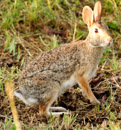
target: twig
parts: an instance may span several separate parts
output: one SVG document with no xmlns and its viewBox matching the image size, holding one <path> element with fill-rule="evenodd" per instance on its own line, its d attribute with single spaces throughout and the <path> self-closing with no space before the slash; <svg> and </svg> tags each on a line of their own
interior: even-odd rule
<svg viewBox="0 0 121 130">
<path fill-rule="evenodd" d="M 16 127 L 17 130 L 21 130 L 21 126 L 18 118 L 18 114 L 15 106 L 14 95 L 13 97 L 14 93 L 13 91 L 14 83 L 13 81 L 9 81 L 5 83 L 5 89 L 10 102 L 10 105 L 12 113 Z"/>
<path fill-rule="evenodd" d="M 75 40 L 76 31 L 77 23 L 75 23 L 74 30 L 73 39 L 73 43 Z"/>
<path fill-rule="evenodd" d="M 19 39 L 20 43 L 25 50 L 29 55 L 30 56 L 32 57 L 32 55 L 25 46 L 21 41 L 19 37 Z"/>
</svg>

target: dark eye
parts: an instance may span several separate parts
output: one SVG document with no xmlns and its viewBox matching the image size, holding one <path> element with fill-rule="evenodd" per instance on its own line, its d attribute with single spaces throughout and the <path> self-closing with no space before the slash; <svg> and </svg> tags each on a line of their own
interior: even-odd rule
<svg viewBox="0 0 121 130">
<path fill-rule="evenodd" d="M 95 29 L 95 33 L 98 33 L 98 29 L 96 27 Z"/>
</svg>

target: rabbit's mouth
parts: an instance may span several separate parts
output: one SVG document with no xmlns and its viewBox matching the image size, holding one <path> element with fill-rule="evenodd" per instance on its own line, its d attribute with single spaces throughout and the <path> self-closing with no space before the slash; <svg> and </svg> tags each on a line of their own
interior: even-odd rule
<svg viewBox="0 0 121 130">
<path fill-rule="evenodd" d="M 101 44 L 102 47 L 111 46 L 112 46 L 113 42 L 113 41 L 112 37 L 110 40 L 106 40 L 105 43 L 107 44 Z"/>
<path fill-rule="evenodd" d="M 112 46 L 113 42 L 113 38 L 109 43 L 108 41 L 108 46 Z"/>
</svg>

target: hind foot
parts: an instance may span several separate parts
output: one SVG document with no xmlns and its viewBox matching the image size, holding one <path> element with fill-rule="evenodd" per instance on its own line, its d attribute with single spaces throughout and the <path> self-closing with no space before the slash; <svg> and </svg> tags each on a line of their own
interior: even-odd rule
<svg viewBox="0 0 121 130">
<path fill-rule="evenodd" d="M 49 107 L 49 111 L 59 111 L 66 112 L 68 110 L 66 108 L 62 107 Z"/>
<path fill-rule="evenodd" d="M 62 114 L 66 114 L 67 115 L 71 113 L 65 108 L 63 107 L 49 107 L 49 110 L 48 115 L 51 115 L 52 114 L 53 116 L 57 116 Z M 54 111 L 54 112 L 53 113 L 53 111 Z"/>
</svg>

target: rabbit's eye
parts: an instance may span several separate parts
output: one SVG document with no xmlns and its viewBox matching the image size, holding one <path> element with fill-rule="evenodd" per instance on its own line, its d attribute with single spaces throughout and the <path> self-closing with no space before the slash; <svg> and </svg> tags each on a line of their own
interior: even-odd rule
<svg viewBox="0 0 121 130">
<path fill-rule="evenodd" d="M 95 29 L 95 33 L 98 33 L 98 29 L 96 27 Z"/>
</svg>

